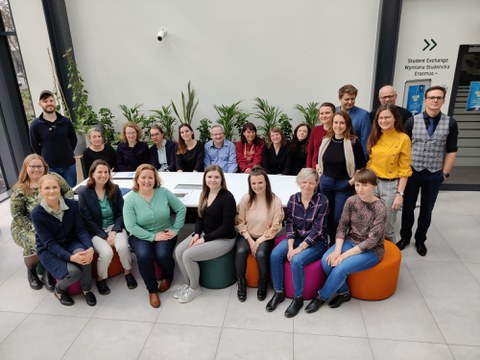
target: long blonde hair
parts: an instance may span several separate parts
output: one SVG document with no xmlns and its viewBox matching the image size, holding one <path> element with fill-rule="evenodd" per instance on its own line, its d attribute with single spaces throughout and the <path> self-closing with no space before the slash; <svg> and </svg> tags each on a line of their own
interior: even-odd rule
<svg viewBox="0 0 480 360">
<path fill-rule="evenodd" d="M 26 156 L 23 163 L 21 170 L 19 174 L 18 180 L 12 188 L 17 189 L 23 192 L 27 195 L 32 195 L 33 191 L 30 184 L 30 179 L 27 170 L 30 163 L 34 160 L 40 160 L 44 167 L 44 171 L 43 175 L 47 174 L 49 169 L 48 165 L 42 156 L 34 153 Z"/>
</svg>

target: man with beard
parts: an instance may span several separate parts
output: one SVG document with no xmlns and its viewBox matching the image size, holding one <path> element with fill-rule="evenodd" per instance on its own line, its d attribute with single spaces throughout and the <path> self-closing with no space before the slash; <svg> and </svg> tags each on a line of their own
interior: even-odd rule
<svg viewBox="0 0 480 360">
<path fill-rule="evenodd" d="M 76 162 L 74 156 L 74 152 L 77 142 L 77 137 L 71 121 L 67 118 L 56 112 L 56 105 L 54 96 L 52 92 L 47 89 L 41 92 L 39 99 L 39 104 L 43 111 L 39 117 L 32 121 L 29 131 L 30 144 L 33 151 L 43 157 L 49 166 L 49 171 L 54 172 L 62 176 L 67 182 L 72 187 L 76 185 Z"/>
</svg>

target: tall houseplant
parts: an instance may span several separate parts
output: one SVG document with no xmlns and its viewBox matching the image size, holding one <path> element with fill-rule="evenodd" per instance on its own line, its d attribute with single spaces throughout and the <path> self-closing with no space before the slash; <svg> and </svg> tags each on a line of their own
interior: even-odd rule
<svg viewBox="0 0 480 360">
<path fill-rule="evenodd" d="M 143 104 L 136 104 L 132 107 L 128 107 L 127 105 L 121 104 L 119 106 L 123 115 L 128 122 L 132 122 L 137 124 L 141 128 L 143 132 L 143 138 L 138 140 L 144 140 L 148 141 L 148 136 L 147 132 L 153 122 L 153 117 L 146 115 L 142 110 Z"/>
<path fill-rule="evenodd" d="M 194 114 L 199 103 L 199 101 L 196 97 L 195 90 L 191 88 L 191 84 L 189 80 L 187 88 L 187 97 L 182 90 L 181 95 L 181 107 L 179 111 L 172 99 L 171 101 L 171 105 L 176 116 L 180 123 L 186 123 L 190 125 L 192 124 Z"/>
<path fill-rule="evenodd" d="M 288 116 L 280 110 L 278 106 L 273 106 L 269 104 L 267 100 L 256 97 L 254 100 L 255 104 L 253 108 L 257 111 L 253 115 L 264 123 L 259 127 L 260 136 L 266 141 L 268 141 L 270 134 L 271 129 L 281 126 L 280 120 L 283 119 L 283 124 L 287 118 L 288 120 Z"/>
<path fill-rule="evenodd" d="M 172 115 L 171 104 L 167 106 L 163 106 L 159 109 L 151 110 L 152 114 L 152 120 L 158 123 L 162 128 L 164 132 L 166 138 L 170 140 L 175 140 L 175 132 L 177 124 L 177 119 Z"/>
<path fill-rule="evenodd" d="M 215 109 L 218 115 L 218 120 L 217 118 L 216 123 L 222 126 L 224 130 L 224 135 L 227 140 L 233 141 L 234 133 L 237 128 L 239 134 L 240 134 L 242 126 L 246 121 L 248 114 L 243 113 L 239 108 L 240 100 L 230 105 L 214 105 L 214 109 Z M 240 130 L 238 130 L 239 125 L 240 126 Z"/>
<path fill-rule="evenodd" d="M 204 119 L 200 120 L 199 126 L 197 128 L 200 134 L 200 136 L 199 140 L 204 143 L 204 144 L 210 140 L 210 129 L 211 121 L 207 118 L 202 118 Z"/>
<path fill-rule="evenodd" d="M 304 117 L 304 122 L 311 130 L 317 124 L 318 120 L 319 103 L 317 102 L 308 102 L 306 106 L 305 107 L 300 104 L 295 105 L 295 109 L 301 112 Z"/>
</svg>

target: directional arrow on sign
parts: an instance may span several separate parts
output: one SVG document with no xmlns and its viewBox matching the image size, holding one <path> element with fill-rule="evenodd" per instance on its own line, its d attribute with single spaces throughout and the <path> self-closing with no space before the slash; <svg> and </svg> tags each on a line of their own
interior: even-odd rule
<svg viewBox="0 0 480 360">
<path fill-rule="evenodd" d="M 424 39 L 424 41 L 426 44 L 426 46 L 421 50 L 424 51 L 428 48 L 429 48 L 431 44 L 428 41 L 428 40 Z M 429 50 L 430 51 L 432 51 L 437 45 L 437 43 L 432 39 L 430 39 L 430 41 L 431 41 L 433 45 Z"/>
</svg>

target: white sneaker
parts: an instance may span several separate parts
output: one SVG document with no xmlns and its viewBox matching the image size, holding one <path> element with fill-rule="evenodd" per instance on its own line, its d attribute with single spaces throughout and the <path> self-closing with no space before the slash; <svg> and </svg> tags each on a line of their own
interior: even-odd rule
<svg viewBox="0 0 480 360">
<path fill-rule="evenodd" d="M 201 290 L 200 289 L 196 290 L 191 288 L 192 287 L 188 287 L 181 295 L 178 299 L 180 303 L 187 303 L 191 301 L 197 297 L 201 294 Z"/>
<path fill-rule="evenodd" d="M 187 284 L 183 284 L 180 288 L 177 289 L 173 296 L 175 299 L 179 299 L 183 293 L 187 290 L 189 286 Z"/>
</svg>

